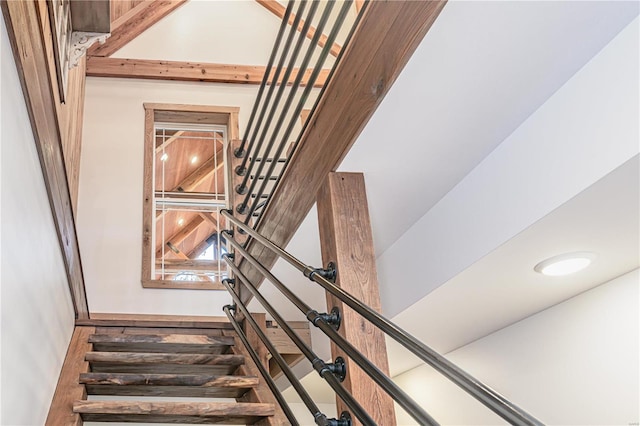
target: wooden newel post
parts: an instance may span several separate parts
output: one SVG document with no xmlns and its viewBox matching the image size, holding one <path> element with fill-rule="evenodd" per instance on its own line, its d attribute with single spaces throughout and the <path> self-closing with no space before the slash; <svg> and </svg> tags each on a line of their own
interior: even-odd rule
<svg viewBox="0 0 640 426">
<path fill-rule="evenodd" d="M 380 302 L 375 255 L 363 173 L 330 173 L 318 193 L 317 205 L 323 263 L 334 262 L 338 271 L 336 284 L 375 310 L 380 311 Z M 332 296 L 327 292 L 327 310 L 338 307 L 342 315 L 342 322 L 339 332 L 382 371 L 388 375 L 388 361 L 384 334 L 354 311 Z M 347 362 L 347 376 L 343 384 L 378 424 L 387 426 L 396 424 L 393 400 L 332 342 L 332 355 L 334 359 L 341 355 Z M 341 400 L 337 400 L 338 415 L 344 410 L 348 411 Z"/>
</svg>

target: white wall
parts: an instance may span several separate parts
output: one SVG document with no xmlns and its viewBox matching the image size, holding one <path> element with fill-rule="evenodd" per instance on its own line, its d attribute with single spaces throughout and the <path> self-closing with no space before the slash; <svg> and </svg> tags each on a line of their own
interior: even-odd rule
<svg viewBox="0 0 640 426">
<path fill-rule="evenodd" d="M 388 316 L 394 316 L 586 188 L 631 158 L 639 152 L 639 47 L 639 18 L 638 17 L 578 72 L 457 185 L 378 258 L 383 310 Z"/>
<path fill-rule="evenodd" d="M 1 138 L 1 252 L 2 380 L 2 415 L 0 423 L 4 425 L 35 425 L 44 424 L 73 328 L 74 314 L 61 253 L 29 121 L 5 26 L 2 19 L 1 70 L 2 101 Z"/>
<path fill-rule="evenodd" d="M 619 425 L 636 424 L 640 420 L 639 359 L 640 320 L 639 315 L 639 270 L 629 273 L 449 353 L 447 358 L 490 386 L 546 424 L 565 425 Z M 426 366 L 421 366 L 395 377 L 395 381 L 443 424 L 494 424 L 503 422 L 487 409 Z M 416 424 L 398 408 L 398 425 Z"/>
<path fill-rule="evenodd" d="M 194 83 L 180 83 L 98 78 L 87 78 L 86 97 L 80 177 L 77 226 L 90 312 L 105 312 L 192 315 L 223 315 L 221 307 L 230 301 L 225 291 L 143 289 L 140 282 L 141 276 L 144 116 L 143 102 L 151 102 L 229 106 L 238 106 L 241 110 L 241 130 L 247 120 L 258 86 L 222 85 L 205 85 Z"/>
</svg>

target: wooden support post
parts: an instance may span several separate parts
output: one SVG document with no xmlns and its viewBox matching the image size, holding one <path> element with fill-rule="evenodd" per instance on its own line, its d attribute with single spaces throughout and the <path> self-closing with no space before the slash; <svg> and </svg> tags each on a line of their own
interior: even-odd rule
<svg viewBox="0 0 640 426">
<path fill-rule="evenodd" d="M 317 202 L 322 257 L 324 263 L 335 262 L 338 272 L 336 284 L 375 310 L 380 311 L 380 302 L 375 255 L 363 175 L 359 173 L 330 173 L 319 191 Z M 327 310 L 338 307 L 342 315 L 342 322 L 339 332 L 382 371 L 388 375 L 388 361 L 384 334 L 354 311 L 332 296 L 327 292 Z M 332 355 L 334 359 L 341 355 L 347 361 L 347 376 L 343 384 L 379 425 L 396 425 L 393 402 L 391 398 L 336 346 L 332 342 Z M 346 409 L 342 401 L 337 400 L 338 414 Z"/>
<path fill-rule="evenodd" d="M 79 384 L 78 379 L 80 374 L 89 372 L 89 364 L 85 360 L 85 354 L 91 351 L 93 345 L 87 341 L 90 335 L 95 333 L 95 327 L 76 326 L 73 333 L 56 388 L 46 421 L 45 426 L 83 426 L 83 421 L 79 414 L 73 412 L 73 401 L 86 399 L 86 391 L 84 384 Z"/>
</svg>

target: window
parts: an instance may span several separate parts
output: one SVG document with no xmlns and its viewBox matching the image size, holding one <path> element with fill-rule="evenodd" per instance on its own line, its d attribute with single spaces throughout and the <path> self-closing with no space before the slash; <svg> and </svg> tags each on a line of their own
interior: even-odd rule
<svg viewBox="0 0 640 426">
<path fill-rule="evenodd" d="M 143 220 L 142 286 L 152 288 L 202 289 L 224 289 L 220 281 L 227 276 L 226 266 L 221 256 L 225 253 L 224 240 L 219 233 L 226 228 L 225 220 L 219 211 L 229 206 L 227 199 L 228 189 L 226 163 L 228 140 L 237 139 L 237 108 L 155 104 L 145 104 L 145 147 Z"/>
</svg>

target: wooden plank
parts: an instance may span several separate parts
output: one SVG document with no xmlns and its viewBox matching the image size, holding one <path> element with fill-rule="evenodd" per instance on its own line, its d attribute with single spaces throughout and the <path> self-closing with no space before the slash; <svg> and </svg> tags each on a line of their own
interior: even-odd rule
<svg viewBox="0 0 640 426">
<path fill-rule="evenodd" d="M 231 374 L 240 366 L 244 364 L 244 357 L 240 355 L 226 354 L 186 354 L 162 353 L 115 352 L 90 352 L 85 355 L 85 360 L 89 362 L 92 372 L 144 373 L 172 374 L 197 374 L 201 373 L 216 374 Z"/>
<path fill-rule="evenodd" d="M 281 3 L 276 0 L 255 0 L 261 5 L 281 19 L 284 17 L 286 8 Z M 342 48 L 339 44 L 333 43 L 330 49 L 330 54 L 335 57 L 339 54 Z M 324 47 L 327 42 L 327 35 L 321 34 L 317 43 L 320 48 Z M 306 35 L 307 38 L 312 40 L 316 32 L 316 27 L 310 26 Z M 303 19 L 301 19 L 296 30 L 301 32 L 305 23 Z M 296 14 L 291 13 L 288 20 L 288 24 L 291 25 L 295 19 Z"/>
<path fill-rule="evenodd" d="M 274 404 L 246 403 L 198 402 L 147 402 L 125 401 L 76 401 L 73 405 L 74 412 L 80 413 L 85 421 L 131 422 L 146 423 L 168 423 L 211 424 L 220 423 L 229 424 L 253 424 L 266 417 L 274 414 Z"/>
<path fill-rule="evenodd" d="M 43 173 L 47 193 L 63 256 L 70 291 L 77 318 L 88 318 L 88 309 L 76 232 L 72 209 L 72 204 L 62 151 L 62 138 L 56 114 L 56 104 L 57 83 L 51 79 L 48 61 L 53 59 L 47 55 L 47 44 L 53 41 L 42 33 L 41 19 L 48 20 L 48 14 L 40 15 L 39 8 L 43 2 L 10 1 L 12 2 L 0 2 L 20 80 Z"/>
<path fill-rule="evenodd" d="M 365 0 L 355 0 L 355 4 L 356 12 L 360 12 L 364 6 Z"/>
<path fill-rule="evenodd" d="M 210 83 L 245 84 L 260 85 L 267 67 L 262 66 L 231 64 L 200 63 L 175 61 L 115 58 L 92 56 L 87 61 L 87 76 L 98 77 L 183 81 L 192 81 Z M 313 87 L 322 88 L 328 77 L 330 70 L 322 69 Z M 304 70 L 301 86 L 305 86 L 309 80 L 312 70 Z M 300 70 L 296 67 L 291 74 L 288 84 L 292 84 Z M 278 84 L 283 82 L 279 79 Z"/>
<path fill-rule="evenodd" d="M 246 393 L 243 397 L 237 400 L 247 403 L 273 403 L 275 412 L 272 417 L 265 418 L 256 425 L 261 426 L 277 426 L 289 424 L 287 419 L 279 405 L 277 403 L 267 384 L 262 379 L 260 385 Z M 232 353 L 245 356 L 245 365 L 239 367 L 236 374 L 243 375 L 251 375 L 260 376 L 259 371 L 242 342 L 236 335 L 234 331 L 225 331 L 226 335 L 234 337 L 237 341 L 236 345 L 231 348 Z M 249 340 L 252 347 L 257 348 L 256 343 Z"/>
<path fill-rule="evenodd" d="M 199 335 L 222 336 L 223 329 L 219 328 L 188 328 L 166 327 L 126 327 L 114 326 L 96 326 L 96 334 L 178 334 Z"/>
<path fill-rule="evenodd" d="M 323 263 L 334 262 L 338 271 L 336 284 L 375 311 L 381 311 L 374 246 L 363 175 L 359 173 L 330 173 L 319 191 L 317 205 Z M 327 292 L 327 307 L 339 307 L 342 319 L 339 333 L 385 374 L 389 376 L 387 353 L 384 333 L 332 295 Z M 381 388 L 332 342 L 332 358 L 343 357 L 347 364 L 348 373 L 343 385 L 379 425 L 396 425 L 393 401 Z M 338 397 L 337 402 L 338 412 L 348 409 Z"/>
<path fill-rule="evenodd" d="M 228 350 L 229 346 L 235 343 L 233 339 L 225 336 L 163 334 L 146 335 L 126 334 L 94 334 L 89 337 L 89 342 L 93 343 L 95 351 L 110 352 L 142 352 L 165 353 L 169 352 L 182 353 L 195 353 L 218 354 L 224 353 Z"/>
<path fill-rule="evenodd" d="M 258 385 L 258 378 L 254 376 L 223 376 L 208 374 L 167 374 L 149 373 L 143 374 L 135 373 L 97 373 L 93 372 L 80 374 L 79 383 L 85 384 L 88 395 L 153 396 L 169 397 L 236 398 L 241 397 L 250 389 Z"/>
<path fill-rule="evenodd" d="M 137 9 L 137 13 L 126 20 L 112 30 L 111 35 L 104 44 L 92 46 L 88 51 L 88 56 L 109 56 L 119 50 L 136 37 L 183 4 L 187 0 L 156 0 L 152 2 L 145 2 L 143 7 Z"/>
<path fill-rule="evenodd" d="M 168 289 L 195 290 L 221 290 L 226 291 L 226 289 L 222 283 L 208 280 L 206 281 L 187 281 L 165 280 L 149 280 L 142 283 L 143 288 Z"/>
<path fill-rule="evenodd" d="M 265 333 L 269 339 L 274 345 L 277 351 L 281 354 L 301 354 L 300 350 L 286 334 L 281 328 L 277 328 L 267 327 Z M 304 328 L 298 328 L 294 330 L 306 344 L 311 347 L 311 340 L 310 331 L 308 327 Z"/>
<path fill-rule="evenodd" d="M 257 227 L 260 233 L 282 247 L 286 246 L 315 202 L 317 192 L 329 172 L 336 169 L 384 97 L 414 51 L 445 5 L 445 1 L 376 1 L 368 3 L 351 40 L 304 132 L 301 141 L 261 217 Z M 249 253 L 269 269 L 274 265 L 277 256 L 259 244 L 251 243 L 248 249 Z M 244 261 L 241 269 L 252 282 L 259 283 L 264 278 Z M 252 297 L 246 292 L 241 296 L 246 303 Z"/>
<path fill-rule="evenodd" d="M 76 320 L 76 325 L 106 326 L 119 327 L 147 327 L 170 328 L 195 328 L 218 329 L 233 329 L 226 316 L 193 316 L 171 315 L 137 314 L 105 313 L 91 313 L 91 319 Z"/>
<path fill-rule="evenodd" d="M 73 412 L 73 401 L 86 398 L 85 387 L 78 383 L 78 375 L 89 371 L 89 364 L 84 360 L 85 354 L 91 350 L 91 345 L 88 341 L 88 337 L 95 332 L 95 327 L 75 327 L 62 368 L 54 395 L 49 410 L 45 425 L 48 426 L 83 426 L 82 418 Z"/>
</svg>

